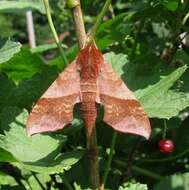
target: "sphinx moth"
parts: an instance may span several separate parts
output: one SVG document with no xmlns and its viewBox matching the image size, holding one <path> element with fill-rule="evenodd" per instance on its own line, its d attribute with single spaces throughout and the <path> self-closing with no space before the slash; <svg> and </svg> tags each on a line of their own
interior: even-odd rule
<svg viewBox="0 0 189 190">
<path fill-rule="evenodd" d="M 97 105 L 101 103 L 104 107 L 104 114 L 103 121 L 116 130 L 125 133 L 131 133 L 143 136 L 148 139 L 150 135 L 151 129 L 149 119 L 138 101 L 120 78 L 115 72 L 110 65 L 105 62 L 102 54 L 93 43 L 91 43 L 86 45 L 83 49 L 81 49 L 75 60 L 62 72 L 37 102 L 33 108 L 27 120 L 26 127 L 29 135 L 45 132 L 54 131 L 64 128 L 65 125 L 70 123 L 73 119 L 73 109 L 75 104 L 80 104 L 81 116 L 88 131 L 92 131 L 97 115 Z"/>
</svg>

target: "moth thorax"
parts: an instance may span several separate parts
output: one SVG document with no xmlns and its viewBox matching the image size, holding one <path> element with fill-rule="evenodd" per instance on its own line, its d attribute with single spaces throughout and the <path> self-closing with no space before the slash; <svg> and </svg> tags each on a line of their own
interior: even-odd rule
<svg viewBox="0 0 189 190">
<path fill-rule="evenodd" d="M 80 74 L 82 79 L 84 79 L 97 78 L 99 74 L 101 65 L 104 63 L 103 57 L 100 51 L 96 48 L 94 44 L 89 44 L 83 48 L 78 55 L 77 59 L 76 61 L 80 68 Z"/>
</svg>

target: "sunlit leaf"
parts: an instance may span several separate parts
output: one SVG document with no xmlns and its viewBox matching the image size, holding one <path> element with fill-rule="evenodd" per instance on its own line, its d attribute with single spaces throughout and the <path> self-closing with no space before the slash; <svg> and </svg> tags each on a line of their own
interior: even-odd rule
<svg viewBox="0 0 189 190">
<path fill-rule="evenodd" d="M 172 175 L 168 177 L 164 180 L 155 185 L 153 189 L 156 190 L 164 190 L 162 189 L 171 190 L 176 190 L 178 189 L 189 190 L 189 173 L 185 173 L 183 174 L 178 174 Z"/>
<path fill-rule="evenodd" d="M 44 63 L 41 58 L 37 55 L 33 55 L 30 51 L 26 49 L 22 49 L 19 53 L 15 55 L 12 59 L 5 63 L 0 65 L 0 71 L 2 71 L 6 73 L 12 80 L 20 82 L 21 81 L 24 79 L 31 78 L 35 73 L 39 73 L 45 67 Z"/>
<path fill-rule="evenodd" d="M 13 177 L 2 172 L 0 172 L 0 186 L 3 185 L 10 185 L 11 186 L 18 185 L 14 178 Z M 1 190 L 1 186 L 0 188 Z"/>
<path fill-rule="evenodd" d="M 7 61 L 13 57 L 14 55 L 15 54 L 19 52 L 20 51 L 21 45 L 19 42 L 15 42 L 10 40 L 0 40 L 0 64 Z M 0 6 L 1 8 L 1 4 Z"/>
<path fill-rule="evenodd" d="M 173 91 L 167 90 L 176 82 L 174 81 L 178 80 L 185 71 L 187 69 L 187 65 L 179 68 L 170 74 L 162 78 L 159 82 L 144 89 L 136 91 L 135 94 L 136 96 L 140 101 L 142 105 L 147 113 L 149 117 L 166 118 L 168 119 L 172 117 L 177 115 L 180 111 L 189 106 L 189 94 Z"/>
<path fill-rule="evenodd" d="M 64 171 L 64 170 L 68 170 L 70 169 L 72 165 L 76 164 L 82 157 L 84 152 L 80 151 L 72 151 L 74 152 L 70 152 L 62 153 L 57 156 L 53 159 L 43 159 L 39 161 L 31 163 L 27 162 L 22 164 L 21 166 L 26 169 L 29 170 L 40 173 L 47 173 L 51 174 L 56 173 L 60 173 Z M 19 167 L 19 163 L 15 165 L 18 165 Z"/>
<path fill-rule="evenodd" d="M 31 1 L 23 0 L 19 0 L 17 1 L 13 0 L 11 1 L 4 0 L 0 1 L 0 11 L 7 11 L 11 12 L 9 11 L 22 10 L 31 9 L 35 9 L 41 12 L 41 13 L 45 13 L 44 7 L 42 3 L 42 0 L 29 0 Z"/>
<path fill-rule="evenodd" d="M 40 134 L 30 137 L 27 136 L 25 128 L 25 123 L 28 116 L 28 113 L 19 109 L 15 107 L 7 107 L 7 108 L 3 110 L 1 117 L 2 121 L 1 124 L 2 130 L 3 128 L 4 135 L 0 135 L 0 147 L 10 152 L 18 161 L 27 162 L 32 162 L 37 161 L 48 156 L 49 158 L 53 157 L 58 153 L 61 146 L 65 141 L 66 139 L 64 136 L 60 135 L 55 135 L 51 136 L 47 135 L 40 135 Z"/>
<path fill-rule="evenodd" d="M 118 190 L 148 190 L 147 185 L 142 184 L 138 183 L 126 183 L 122 186 L 120 186 Z"/>
</svg>

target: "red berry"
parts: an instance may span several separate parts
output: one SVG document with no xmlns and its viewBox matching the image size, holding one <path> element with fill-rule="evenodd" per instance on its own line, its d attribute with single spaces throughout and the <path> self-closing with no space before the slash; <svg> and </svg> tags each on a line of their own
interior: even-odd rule
<svg viewBox="0 0 189 190">
<path fill-rule="evenodd" d="M 159 141 L 159 148 L 160 152 L 165 153 L 170 153 L 174 152 L 175 148 L 175 146 L 173 142 L 173 141 L 166 139 L 162 139 L 164 140 Z"/>
</svg>

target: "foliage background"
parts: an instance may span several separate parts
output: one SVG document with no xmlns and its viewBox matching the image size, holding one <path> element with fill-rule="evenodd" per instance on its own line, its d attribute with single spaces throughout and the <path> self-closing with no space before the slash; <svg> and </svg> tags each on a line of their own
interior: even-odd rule
<svg viewBox="0 0 189 190">
<path fill-rule="evenodd" d="M 105 54 L 105 58 L 114 68 L 126 83 L 135 93 L 151 119 L 152 129 L 152 134 L 149 142 L 140 137 L 127 134 L 118 134 L 113 160 L 107 183 L 107 189 L 142 190 L 150 189 L 157 190 L 185 190 L 189 189 L 189 157 L 189 115 L 188 111 L 189 99 L 189 82 L 187 66 L 189 62 L 188 32 L 189 28 L 188 14 L 189 10 L 189 4 L 187 0 L 180 1 L 176 0 L 117 0 L 112 2 L 111 6 L 97 32 L 96 41 L 99 48 Z M 4 190 L 11 189 L 23 189 L 48 190 L 70 189 L 69 184 L 74 189 L 88 189 L 88 175 L 86 161 L 84 154 L 85 150 L 85 134 L 82 121 L 77 118 L 73 121 L 72 125 L 61 131 L 52 134 L 35 135 L 31 138 L 27 137 L 24 127 L 28 114 L 35 101 L 39 98 L 65 66 L 55 45 L 51 44 L 53 40 L 44 11 L 42 1 L 38 0 L 27 1 L 23 0 L 0 0 L 0 7 L 0 132 L 0 189 Z M 71 13 L 67 8 L 64 0 L 50 0 L 55 27 L 60 35 L 64 37 L 63 44 L 69 61 L 73 60 L 78 51 Z M 100 155 L 101 176 L 104 171 L 112 138 L 113 130 L 101 121 L 103 113 L 100 112 L 97 122 L 97 130 Z M 87 31 L 91 28 L 105 1 L 95 0 L 81 0 Z M 29 50 L 25 13 L 29 9 L 33 9 L 37 47 Z M 165 120 L 167 124 L 166 136 L 174 141 L 176 148 L 174 153 L 165 156 L 159 152 L 158 143 L 162 138 Z"/>
</svg>

